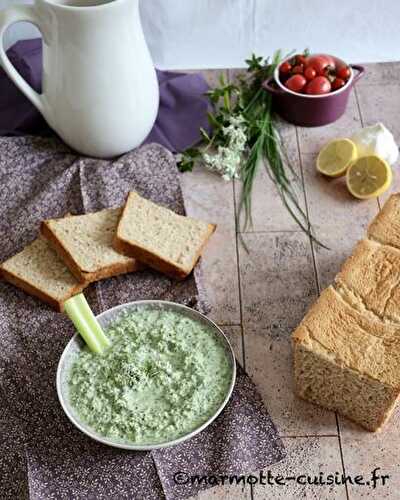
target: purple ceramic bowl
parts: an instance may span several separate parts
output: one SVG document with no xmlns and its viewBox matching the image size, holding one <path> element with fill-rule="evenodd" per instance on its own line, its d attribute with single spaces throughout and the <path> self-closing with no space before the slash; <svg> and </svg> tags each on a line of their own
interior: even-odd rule
<svg viewBox="0 0 400 500">
<path fill-rule="evenodd" d="M 273 106 L 277 113 L 281 115 L 285 120 L 296 125 L 309 127 L 326 125 L 334 122 L 342 116 L 345 112 L 350 92 L 353 86 L 362 76 L 365 71 L 364 66 L 354 65 L 349 65 L 352 74 L 344 87 L 328 94 L 318 95 L 299 94 L 290 90 L 283 85 L 279 78 L 279 66 L 275 69 L 274 76 L 264 82 L 263 86 L 273 97 Z"/>
</svg>

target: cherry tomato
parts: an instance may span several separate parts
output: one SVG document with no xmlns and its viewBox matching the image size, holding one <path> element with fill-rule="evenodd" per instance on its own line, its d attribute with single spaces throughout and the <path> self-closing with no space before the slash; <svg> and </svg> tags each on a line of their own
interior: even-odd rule
<svg viewBox="0 0 400 500">
<path fill-rule="evenodd" d="M 303 74 L 304 68 L 305 67 L 301 64 L 297 64 L 299 65 L 294 66 L 292 70 L 293 74 Z"/>
<path fill-rule="evenodd" d="M 338 68 L 337 73 L 337 77 L 341 79 L 346 80 L 350 77 L 350 68 L 347 66 L 342 66 Z"/>
<path fill-rule="evenodd" d="M 335 65 L 334 59 L 330 55 L 315 55 L 307 57 L 307 66 L 315 69 L 317 75 L 322 76 L 326 74 L 329 69 L 334 69 Z"/>
<path fill-rule="evenodd" d="M 305 77 L 303 75 L 297 74 L 292 76 L 284 83 L 286 87 L 294 92 L 300 92 L 305 86 L 307 82 Z"/>
<path fill-rule="evenodd" d="M 282 74 L 287 74 L 291 71 L 292 67 L 290 63 L 287 61 L 286 61 L 281 64 L 279 69 Z"/>
<path fill-rule="evenodd" d="M 299 54 L 300 55 L 296 55 L 296 63 L 297 65 L 301 65 L 305 66 L 307 61 L 307 57 L 305 55 Z"/>
<path fill-rule="evenodd" d="M 332 89 L 332 91 L 337 90 L 345 85 L 346 82 L 341 78 L 335 78 L 331 85 Z"/>
<path fill-rule="evenodd" d="M 314 79 L 317 75 L 317 74 L 316 70 L 312 67 L 306 67 L 306 69 L 304 71 L 304 75 L 306 78 L 306 79 L 310 81 L 310 80 Z"/>
<path fill-rule="evenodd" d="M 330 92 L 331 90 L 331 84 L 327 78 L 323 76 L 317 76 L 307 84 L 307 86 L 305 90 L 307 94 L 316 95 L 326 94 Z"/>
<path fill-rule="evenodd" d="M 321 56 L 325 58 L 325 60 L 330 64 L 328 65 L 335 69 L 337 65 L 336 59 L 332 56 L 328 54 L 318 54 L 316 55 Z"/>
</svg>

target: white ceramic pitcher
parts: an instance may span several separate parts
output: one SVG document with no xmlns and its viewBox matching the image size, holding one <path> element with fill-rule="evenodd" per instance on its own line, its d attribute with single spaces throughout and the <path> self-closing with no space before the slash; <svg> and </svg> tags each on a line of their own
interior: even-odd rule
<svg viewBox="0 0 400 500">
<path fill-rule="evenodd" d="M 159 93 L 156 75 L 144 37 L 140 20 L 138 0 L 35 0 L 34 5 L 19 5 L 0 11 L 0 42 L 7 27 L 19 21 L 27 21 L 36 25 L 43 35 L 43 94 L 38 94 L 22 79 L 8 59 L 1 42 L 0 60 L 8 75 L 44 116 L 48 123 L 68 145 L 80 152 L 90 156 L 108 158 L 119 155 L 139 145 L 149 133 L 156 118 L 159 102 Z"/>
</svg>

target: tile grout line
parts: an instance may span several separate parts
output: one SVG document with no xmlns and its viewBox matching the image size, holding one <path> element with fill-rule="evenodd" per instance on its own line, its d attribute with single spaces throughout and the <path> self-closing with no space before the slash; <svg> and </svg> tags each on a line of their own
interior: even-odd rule
<svg viewBox="0 0 400 500">
<path fill-rule="evenodd" d="M 298 153 L 298 157 L 300 168 L 302 183 L 303 194 L 305 203 L 306 213 L 308 225 L 309 232 L 311 228 L 310 216 L 306 189 L 304 177 L 304 173 L 302 157 L 298 129 L 297 125 L 295 128 L 297 145 Z M 314 243 L 311 237 L 312 236 L 308 236 L 308 240 L 309 239 L 314 271 L 315 278 L 318 296 L 320 293 L 320 285 L 316 261 Z"/>
<path fill-rule="evenodd" d="M 235 234 L 236 256 L 237 265 L 238 285 L 239 306 L 240 320 L 239 325 L 231 325 L 240 327 L 241 335 L 242 359 L 243 369 L 246 370 L 245 340 L 244 339 L 243 317 L 242 308 L 241 284 L 240 271 L 239 259 L 238 240 L 238 224 L 236 216 L 236 211 L 237 209 L 236 204 L 235 187 L 234 180 L 232 180 L 232 186 L 233 208 L 233 214 L 235 225 Z M 221 71 L 224 75 L 226 81 L 231 82 L 232 78 L 231 70 L 228 68 Z"/>
<path fill-rule="evenodd" d="M 239 222 L 237 214 L 236 191 L 236 185 L 235 180 L 232 180 L 232 190 L 234 211 L 235 231 L 236 253 L 237 264 L 238 282 L 239 303 L 240 309 L 241 335 L 242 343 L 242 356 L 243 368 L 246 372 L 246 359 L 245 342 L 243 320 L 242 291 L 241 286 L 240 266 L 239 251 L 238 245 L 241 243 L 238 241 L 239 229 Z M 250 483 L 250 500 L 254 500 L 254 485 Z M 232 83 L 232 76 L 231 71 L 227 68 L 227 78 L 230 83 Z"/>
<path fill-rule="evenodd" d="M 227 324 L 220 322 L 216 322 L 218 326 L 222 328 L 223 327 L 240 327 L 242 326 L 241 323 L 233 323 Z"/>
<path fill-rule="evenodd" d="M 242 234 L 240 235 L 247 234 L 261 234 L 280 233 L 302 233 L 304 232 L 300 229 L 285 229 L 281 230 L 270 230 L 250 231 L 238 231 L 237 234 Z"/>
<path fill-rule="evenodd" d="M 240 270 L 239 250 L 238 245 L 239 223 L 237 215 L 236 191 L 235 186 L 235 181 L 233 178 L 232 183 L 232 191 L 234 212 L 233 214 L 235 225 L 235 232 L 236 254 L 238 281 L 239 308 L 240 318 L 241 333 L 242 347 L 242 356 L 243 368 L 246 372 L 246 360 L 245 343 L 243 321 L 242 293 Z M 226 76 L 229 83 L 232 83 L 232 74 L 229 68 L 226 71 Z"/>
<path fill-rule="evenodd" d="M 298 150 L 298 156 L 300 164 L 300 168 L 302 180 L 303 190 L 305 202 L 307 219 L 308 223 L 308 228 L 311 228 L 307 195 L 306 188 L 304 180 L 304 173 L 301 150 L 298 129 L 296 125 L 296 138 Z M 316 259 L 315 248 L 314 243 L 310 235 L 309 239 L 313 264 L 315 280 L 318 296 L 320 295 L 320 283 L 317 265 L 316 264 Z M 339 446 L 339 450 L 343 473 L 346 474 L 342 444 L 340 428 L 338 416 L 337 412 L 335 412 L 335 417 L 337 432 L 337 436 Z M 346 496 L 347 500 L 350 500 L 349 493 L 347 483 L 345 483 L 345 488 Z"/>
<path fill-rule="evenodd" d="M 310 438 L 338 438 L 337 434 L 315 434 L 295 435 L 290 435 L 280 434 L 281 439 L 282 438 L 293 439 L 298 439 L 303 438 L 301 439 Z"/>
<path fill-rule="evenodd" d="M 361 110 L 361 108 L 359 100 L 358 93 L 355 85 L 354 88 L 354 93 L 357 106 L 358 112 L 359 112 L 360 120 L 362 128 L 364 127 L 364 122 Z"/>
<path fill-rule="evenodd" d="M 335 416 L 338 434 L 339 447 L 342 465 L 342 467 L 344 475 L 346 475 L 343 450 L 342 443 L 340 428 L 339 417 L 336 411 L 335 412 Z M 350 499 L 347 482 L 345 483 L 345 487 L 346 495 L 348 500 Z"/>
<path fill-rule="evenodd" d="M 240 271 L 238 251 L 237 233 L 236 214 L 236 204 L 234 187 L 233 180 L 232 183 L 233 210 L 233 215 L 235 223 L 235 237 L 236 253 L 238 281 L 239 310 L 240 316 L 240 322 L 236 323 L 228 324 L 218 323 L 219 326 L 224 327 L 240 327 L 241 337 L 241 342 L 242 354 L 241 359 L 244 371 L 246 369 L 245 364 L 246 363 L 245 356 L 244 333 L 243 335 L 242 314 L 241 294 L 240 277 Z M 213 71 L 217 77 L 221 74 L 223 74 L 225 79 L 230 82 L 231 78 L 231 75 L 229 67 L 224 69 L 217 69 Z"/>
<path fill-rule="evenodd" d="M 237 206 L 236 208 L 235 184 L 232 180 L 233 211 L 233 215 L 235 224 L 235 230 L 236 260 L 237 266 L 236 266 L 238 278 L 238 291 L 239 303 L 240 325 L 231 325 L 234 326 L 241 326 L 241 336 L 242 356 L 242 360 L 243 368 L 246 372 L 246 366 L 245 343 L 244 337 L 243 318 L 242 305 L 241 284 L 240 271 L 238 241 L 238 223 L 236 215 Z M 220 70 L 216 70 L 214 74 L 218 74 L 219 71 L 222 72 L 229 83 L 231 80 L 231 71 L 227 68 Z M 250 500 L 254 500 L 253 487 L 250 483 Z"/>
<path fill-rule="evenodd" d="M 232 190 L 234 206 L 235 231 L 236 253 L 238 279 L 239 306 L 240 318 L 241 329 L 242 349 L 242 357 L 243 367 L 246 372 L 246 359 L 245 342 L 243 320 L 242 294 L 240 270 L 239 247 L 237 246 L 241 243 L 238 240 L 238 219 L 236 215 L 237 206 L 236 205 L 236 197 L 235 182 L 233 179 L 232 184 Z"/>
</svg>

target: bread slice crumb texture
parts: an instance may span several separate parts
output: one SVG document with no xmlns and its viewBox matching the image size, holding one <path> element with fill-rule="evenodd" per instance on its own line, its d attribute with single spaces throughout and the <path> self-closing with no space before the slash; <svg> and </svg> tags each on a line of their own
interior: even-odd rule
<svg viewBox="0 0 400 500">
<path fill-rule="evenodd" d="M 203 247 L 215 229 L 214 225 L 188 217 L 179 215 L 170 210 L 141 197 L 137 193 L 131 192 L 128 197 L 124 211 L 119 223 L 117 234 L 117 245 L 119 240 L 126 244 L 131 255 L 142 260 L 152 267 L 170 274 L 176 274 L 184 276 L 190 273 L 199 257 Z"/>
<path fill-rule="evenodd" d="M 6 261 L 0 266 L 3 271 L 6 278 L 9 274 L 14 285 L 21 281 L 21 288 L 26 289 L 25 284 L 40 292 L 43 296 L 48 296 L 51 301 L 62 303 L 71 296 L 81 291 L 86 285 L 79 283 L 48 243 L 45 239 L 38 238 L 20 252 Z"/>
<path fill-rule="evenodd" d="M 115 236 L 119 218 L 122 211 L 121 207 L 114 209 L 107 209 L 94 213 L 70 216 L 58 219 L 49 220 L 45 222 L 47 228 L 72 260 L 82 273 L 98 273 L 106 268 L 119 267 L 132 267 L 125 270 L 134 270 L 135 262 L 133 258 L 118 253 L 113 247 L 112 243 Z"/>
</svg>

